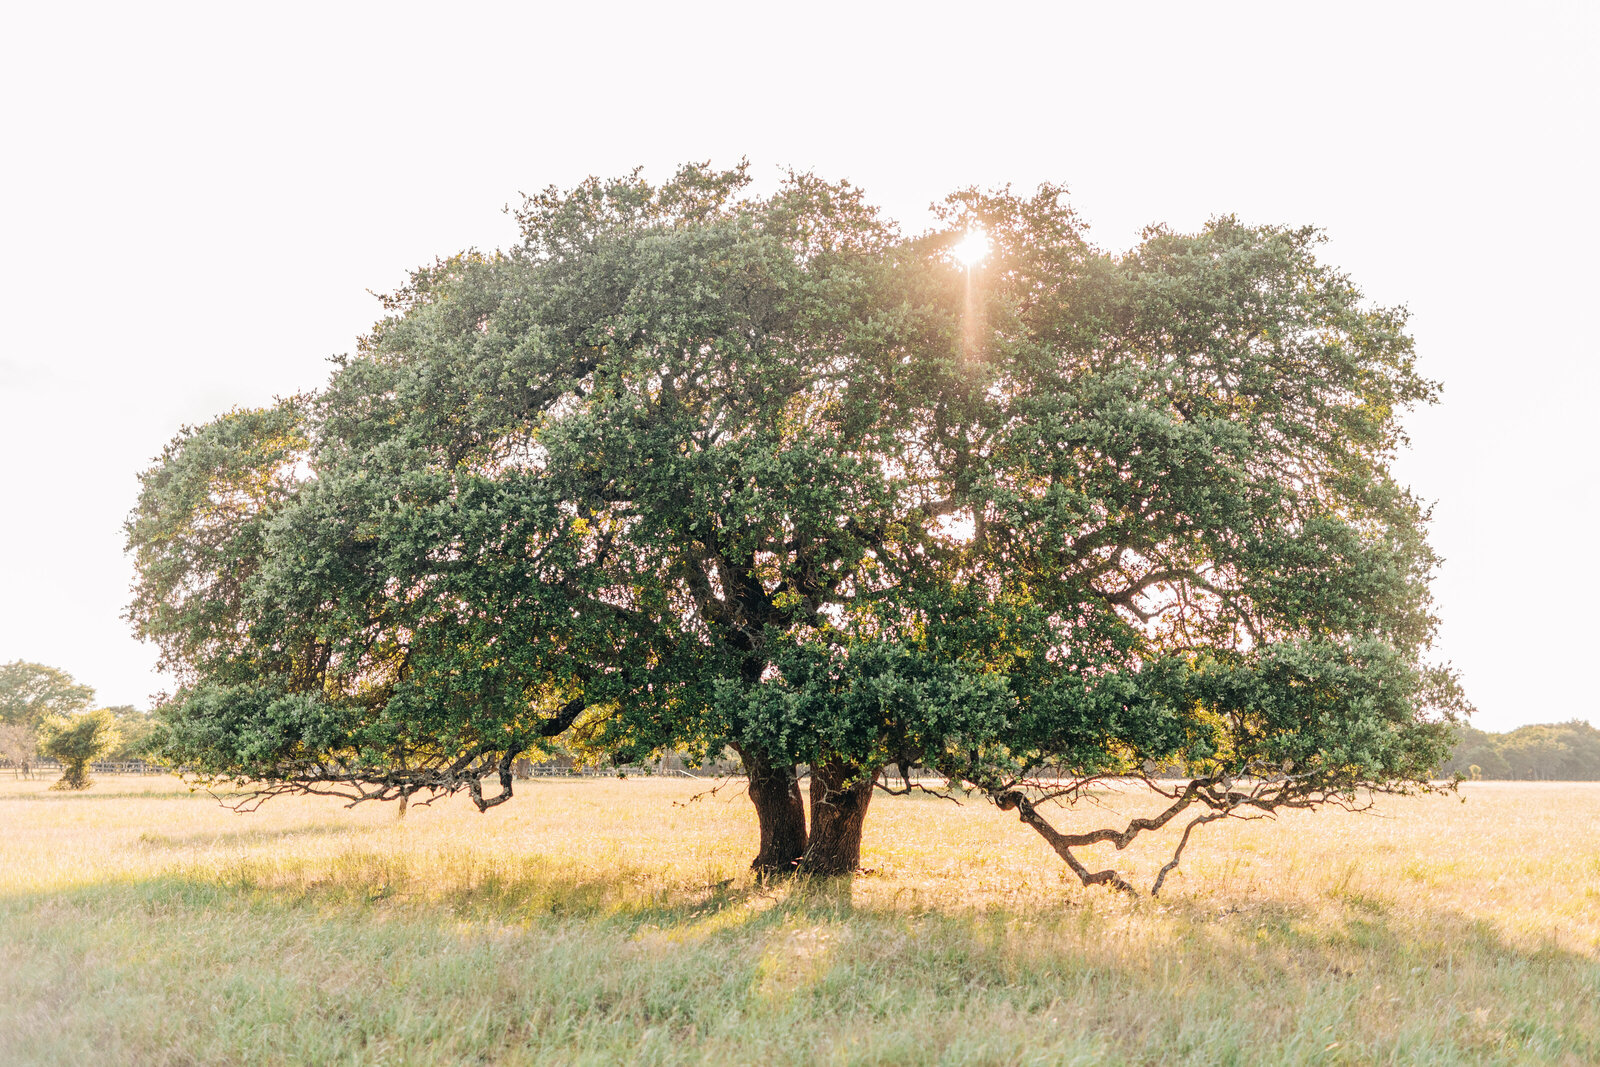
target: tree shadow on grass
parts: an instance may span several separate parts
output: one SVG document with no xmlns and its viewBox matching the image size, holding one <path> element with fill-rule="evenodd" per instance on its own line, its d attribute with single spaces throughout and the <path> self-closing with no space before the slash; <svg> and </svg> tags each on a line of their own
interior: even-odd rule
<svg viewBox="0 0 1600 1067">
<path fill-rule="evenodd" d="M 1600 1062 L 1600 960 L 1544 939 L 1512 939 L 1485 920 L 1450 910 L 1333 901 L 1325 908 L 1278 900 L 1136 902 L 1092 894 L 1070 908 L 913 909 L 857 897 L 851 879 L 697 880 L 635 865 L 580 866 L 545 857 L 410 856 L 353 850 L 299 861 L 253 858 L 0 901 L 26 942 L 76 930 L 105 913 L 144 916 L 128 936 L 175 939 L 202 961 L 212 952 L 199 943 L 259 939 L 260 978 L 248 970 L 231 979 L 244 992 L 254 981 L 293 989 L 302 976 L 285 970 L 313 943 L 324 972 L 348 975 L 403 950 L 418 975 L 450 955 L 466 953 L 520 1000 L 506 1012 L 541 1012 L 542 1027 L 578 1043 L 643 1042 L 669 1017 L 682 1033 L 716 1034 L 732 1016 L 796 1038 L 822 1020 L 829 1040 L 857 1042 L 865 1055 L 906 1028 L 911 1051 L 929 1061 L 977 1036 L 997 1041 L 987 1062 L 1014 1062 L 1062 1032 L 1094 1039 L 1114 1062 Z M 457 1010 L 453 978 L 407 997 Z M 408 1040 L 395 1023 L 370 1022 L 369 1039 Z M 533 1042 L 543 1030 L 522 1028 L 490 1041 Z M 490 1044 L 473 1052 L 492 1061 L 514 1046 Z M 912 1054 L 882 1044 L 888 1060 Z M 679 1039 L 687 1063 L 695 1046 Z"/>
<path fill-rule="evenodd" d="M 280 828 L 249 828 L 172 833 L 150 830 L 137 835 L 138 847 L 177 854 L 168 871 L 141 878 L 88 882 L 64 891 L 55 899 L 91 899 L 122 886 L 136 887 L 141 896 L 207 902 L 207 906 L 239 905 L 348 909 L 352 918 L 372 917 L 376 910 L 401 910 L 409 916 L 511 923 L 581 920 L 636 927 L 730 930 L 798 920 L 847 922 L 853 912 L 853 879 L 792 876 L 762 879 L 746 873 L 724 879 L 696 878 L 638 864 L 612 862 L 604 868 L 544 855 L 499 856 L 469 849 L 411 852 L 360 847 L 300 856 L 288 847 L 297 841 L 352 834 L 350 825 L 316 822 Z M 211 855 L 185 857 L 196 850 Z"/>
</svg>

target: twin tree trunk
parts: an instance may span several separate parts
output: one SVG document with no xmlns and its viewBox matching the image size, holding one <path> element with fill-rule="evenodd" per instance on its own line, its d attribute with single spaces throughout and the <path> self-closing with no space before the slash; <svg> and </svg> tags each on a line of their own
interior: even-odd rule
<svg viewBox="0 0 1600 1067">
<path fill-rule="evenodd" d="M 799 781 L 794 764 L 774 764 L 755 750 L 740 750 L 749 780 L 749 796 L 756 809 L 760 831 L 760 849 L 751 867 L 763 873 L 798 872 L 827 876 L 852 873 L 859 867 L 861 834 L 876 775 L 839 760 L 826 761 L 810 769 L 811 821 L 809 835 Z"/>
</svg>

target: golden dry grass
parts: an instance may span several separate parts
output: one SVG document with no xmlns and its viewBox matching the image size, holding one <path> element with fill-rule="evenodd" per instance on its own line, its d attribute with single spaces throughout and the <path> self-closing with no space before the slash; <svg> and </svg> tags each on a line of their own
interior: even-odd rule
<svg viewBox="0 0 1600 1067">
<path fill-rule="evenodd" d="M 46 783 L 0 781 L 0 1063 L 989 1063 L 1600 1063 L 1600 784 L 1467 784 L 1464 803 L 1446 797 L 1380 801 L 1377 815 L 1295 813 L 1275 823 L 1203 827 L 1161 901 L 1132 901 L 1076 885 L 1033 833 L 986 804 L 878 796 L 868 822 L 863 875 L 847 883 L 759 885 L 746 874 L 755 820 L 736 788 L 691 802 L 698 786 L 681 780 L 533 782 L 485 816 L 454 800 L 396 819 L 394 809 L 285 798 L 241 817 L 167 779 L 104 779 L 86 794 L 48 793 Z M 1061 821 L 1077 827 L 1141 810 L 1145 796 L 1114 793 Z M 1121 855 L 1092 856 L 1134 867 L 1147 885 L 1171 835 Z"/>
</svg>

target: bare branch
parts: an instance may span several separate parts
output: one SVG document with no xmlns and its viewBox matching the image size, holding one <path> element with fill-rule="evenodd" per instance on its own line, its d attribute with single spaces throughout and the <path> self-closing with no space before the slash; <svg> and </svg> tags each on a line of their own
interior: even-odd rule
<svg viewBox="0 0 1600 1067">
<path fill-rule="evenodd" d="M 1201 824 L 1224 818 L 1226 813 L 1220 811 L 1198 816 L 1189 822 L 1169 861 L 1160 869 L 1150 891 L 1152 898 L 1157 896 L 1168 874 L 1178 866 L 1183 852 L 1194 829 Z"/>
</svg>

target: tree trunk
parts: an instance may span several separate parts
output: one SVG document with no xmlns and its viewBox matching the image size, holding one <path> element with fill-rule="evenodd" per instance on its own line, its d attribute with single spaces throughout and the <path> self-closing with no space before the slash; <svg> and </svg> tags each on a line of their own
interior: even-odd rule
<svg viewBox="0 0 1600 1067">
<path fill-rule="evenodd" d="M 752 748 L 736 748 L 744 763 L 749 780 L 749 796 L 757 811 L 760 833 L 760 850 L 751 867 L 763 873 L 791 872 L 806 853 L 807 837 L 804 806 L 794 764 L 770 764 L 762 753 Z"/>
<path fill-rule="evenodd" d="M 829 760 L 811 768 L 810 794 L 812 802 L 810 843 L 798 867 L 803 873 L 827 876 L 850 874 L 859 868 L 862 830 L 877 773 L 839 760 Z"/>
<path fill-rule="evenodd" d="M 80 760 L 63 761 L 63 775 L 50 789 L 57 791 L 68 791 L 85 790 L 92 784 L 89 770 L 88 761 Z"/>
</svg>

